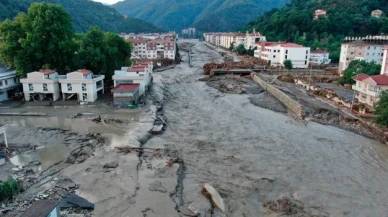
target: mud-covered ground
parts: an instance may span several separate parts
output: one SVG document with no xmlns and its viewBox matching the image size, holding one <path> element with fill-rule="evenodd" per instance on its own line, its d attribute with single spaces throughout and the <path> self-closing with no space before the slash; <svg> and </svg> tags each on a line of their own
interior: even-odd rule
<svg viewBox="0 0 388 217">
<path fill-rule="evenodd" d="M 56 184 L 54 177 L 69 178 L 78 186 L 76 193 L 95 204 L 94 216 L 109 217 L 145 216 L 149 217 L 180 216 L 178 211 L 190 206 L 200 211 L 200 217 L 221 216 L 235 217 L 248 216 L 348 216 L 354 217 L 375 216 L 387 216 L 388 206 L 384 201 L 388 196 L 388 148 L 371 139 L 328 125 L 322 125 L 315 122 L 299 123 L 287 114 L 262 108 L 266 105 L 271 109 L 278 102 L 265 93 L 248 92 L 243 94 L 221 92 L 200 80 L 203 64 L 212 61 L 223 61 L 221 56 L 198 41 L 190 40 L 179 43 L 192 43 L 192 67 L 188 67 L 186 55 L 182 53 L 184 62 L 172 69 L 154 74 L 154 84 L 148 101 L 158 101 L 163 104 L 163 119 L 168 123 L 165 132 L 159 136 L 146 133 L 152 128 L 157 109 L 150 103 L 144 108 L 134 111 L 88 109 L 47 110 L 37 109 L 32 112 L 48 113 L 48 117 L 0 117 L 0 121 L 12 124 L 9 139 L 22 138 L 16 131 L 21 128 L 25 135 L 33 136 L 47 148 L 54 144 L 65 144 L 66 133 L 59 134 L 36 130 L 43 125 L 69 130 L 81 138 L 90 133 L 99 133 L 105 142 L 81 163 L 66 166 L 43 186 L 26 190 L 32 195 Z M 223 198 L 226 207 L 224 213 L 201 193 L 203 183 L 211 183 Z M 91 123 L 90 118 L 99 115 L 107 119 L 118 119 L 124 122 Z M 143 152 L 125 152 L 116 150 L 118 146 L 145 148 Z M 167 160 L 179 158 L 184 160 L 166 167 Z M 103 167 L 110 163 L 117 163 L 117 167 L 111 168 Z M 84 113 L 86 117 L 73 117 L 79 113 Z M 9 168 L 10 162 L 1 168 Z M 61 155 L 72 150 L 68 148 Z M 35 152 L 40 153 L 44 148 Z"/>
</svg>

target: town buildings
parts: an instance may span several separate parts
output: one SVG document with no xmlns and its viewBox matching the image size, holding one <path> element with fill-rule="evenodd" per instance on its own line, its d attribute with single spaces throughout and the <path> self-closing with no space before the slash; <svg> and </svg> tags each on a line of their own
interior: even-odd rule
<svg viewBox="0 0 388 217">
<path fill-rule="evenodd" d="M 16 71 L 11 71 L 5 68 L 0 66 L 0 102 L 3 101 L 7 100 L 14 95 L 19 93 L 19 84 L 20 84 L 18 79 L 16 76 Z"/>
<path fill-rule="evenodd" d="M 341 51 L 338 71 L 341 75 L 343 71 L 347 69 L 351 61 L 356 60 L 363 60 L 367 62 L 374 62 L 381 65 L 383 58 L 383 46 L 388 44 L 388 36 L 381 35 L 383 36 L 378 36 L 356 37 L 346 37 L 344 42 L 341 46 Z"/>
<path fill-rule="evenodd" d="M 284 66 L 283 62 L 286 60 L 290 60 L 293 64 L 293 68 L 308 68 L 310 59 L 310 48 L 300 45 L 292 43 L 278 42 L 264 42 L 257 44 L 257 48 L 254 53 L 254 57 L 260 58 L 267 61 L 272 66 Z"/>
<path fill-rule="evenodd" d="M 310 56 L 310 63 L 313 64 L 329 64 L 331 61 L 331 59 L 329 59 L 329 52 L 323 50 L 317 49 L 318 50 L 311 51 Z"/>
<path fill-rule="evenodd" d="M 313 19 L 316 20 L 321 16 L 326 18 L 328 17 L 325 10 L 321 9 L 316 9 L 318 10 L 315 10 L 313 15 Z"/>
<path fill-rule="evenodd" d="M 145 95 L 150 86 L 152 82 L 152 74 L 153 64 L 151 60 L 146 60 L 137 62 L 130 67 L 122 67 L 121 70 L 116 70 L 112 78 L 114 82 L 114 87 L 112 90 L 114 101 L 114 105 L 120 107 L 126 107 L 133 104 L 136 104 L 141 96 Z"/>
<path fill-rule="evenodd" d="M 266 37 L 255 31 L 253 31 L 253 33 L 221 33 L 204 33 L 204 35 L 205 41 L 214 45 L 223 47 L 227 49 L 229 49 L 233 43 L 233 47 L 236 47 L 243 44 L 246 49 L 252 48 L 253 49 L 254 48 L 256 43 L 262 42 L 266 41 Z"/>
<path fill-rule="evenodd" d="M 132 57 L 135 59 L 142 59 L 140 58 L 153 59 L 166 58 L 174 60 L 176 55 L 176 41 L 171 39 L 156 39 L 152 40 L 138 39 L 127 39 L 127 40 L 132 42 L 134 48 L 132 52 Z"/>
<path fill-rule="evenodd" d="M 376 18 L 380 18 L 382 16 L 383 12 L 384 11 L 379 10 L 375 10 L 371 12 L 371 16 Z"/>
<path fill-rule="evenodd" d="M 27 74 L 27 78 L 20 79 L 20 81 L 23 85 L 23 89 L 25 100 L 27 101 L 34 100 L 32 101 L 39 100 L 48 99 L 54 101 L 58 100 L 60 97 L 59 77 L 58 73 L 52 70 L 46 69 L 41 70 L 33 72 Z"/>
<path fill-rule="evenodd" d="M 69 73 L 65 76 L 63 76 L 58 80 L 61 86 L 61 90 L 63 97 L 61 99 L 66 100 L 70 99 L 75 96 L 78 101 L 89 102 L 94 102 L 97 98 L 98 93 L 104 94 L 104 81 L 105 75 L 95 75 L 89 70 L 81 69 L 74 72 Z"/>
<path fill-rule="evenodd" d="M 188 29 L 183 29 L 182 32 L 182 37 L 187 38 L 194 38 L 196 35 L 196 28 L 186 28 Z"/>
<path fill-rule="evenodd" d="M 359 102 L 364 103 L 372 107 L 373 107 L 375 103 L 379 101 L 380 97 L 382 91 L 388 90 L 388 46 L 385 46 L 383 50 L 383 54 L 384 60 L 382 61 L 381 74 L 377 75 L 370 76 L 365 74 L 361 74 L 354 77 L 353 76 L 353 80 L 357 83 L 351 87 L 356 92 L 355 96 Z"/>
</svg>

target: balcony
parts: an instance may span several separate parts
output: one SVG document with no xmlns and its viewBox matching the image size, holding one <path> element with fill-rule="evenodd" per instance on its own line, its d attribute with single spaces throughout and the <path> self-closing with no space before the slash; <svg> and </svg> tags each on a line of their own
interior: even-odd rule
<svg viewBox="0 0 388 217">
<path fill-rule="evenodd" d="M 352 89 L 358 92 L 363 93 L 370 96 L 377 97 L 381 95 L 381 91 L 379 90 L 377 91 L 371 90 L 367 88 L 361 88 L 355 85 L 352 85 Z"/>
</svg>

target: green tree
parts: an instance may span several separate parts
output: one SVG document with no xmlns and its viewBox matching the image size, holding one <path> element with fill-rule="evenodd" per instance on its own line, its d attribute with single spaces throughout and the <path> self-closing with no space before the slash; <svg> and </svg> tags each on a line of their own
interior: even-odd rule
<svg viewBox="0 0 388 217">
<path fill-rule="evenodd" d="M 116 34 L 112 33 L 105 33 L 104 39 L 106 46 L 106 55 L 105 53 L 106 61 L 106 70 L 105 74 L 107 78 L 111 78 L 114 72 L 114 70 L 118 69 L 122 66 L 126 65 L 131 56 L 131 44 L 125 41 L 120 37 Z"/>
<path fill-rule="evenodd" d="M 353 60 L 349 65 L 347 69 L 343 72 L 343 75 L 340 80 L 340 84 L 354 84 L 354 82 L 352 78 L 357 75 L 362 74 L 375 75 L 380 74 L 381 66 L 381 65 L 371 62 L 369 63 L 363 60 Z"/>
<path fill-rule="evenodd" d="M 377 123 L 382 124 L 380 125 L 388 126 L 388 91 L 383 91 L 381 95 L 380 100 L 376 103 L 375 108 L 375 113 L 377 116 Z"/>
<path fill-rule="evenodd" d="M 237 46 L 234 50 L 236 52 L 241 55 L 247 54 L 247 50 L 245 48 L 243 44 L 241 44 Z"/>
<path fill-rule="evenodd" d="M 0 38 L 2 38 L 0 46 L 0 57 L 8 66 L 15 67 L 20 77 L 23 76 L 28 72 L 39 69 L 45 66 L 49 67 L 61 73 L 65 72 L 73 57 L 72 56 L 75 51 L 75 45 L 73 41 L 73 31 L 71 22 L 71 18 L 61 6 L 44 3 L 33 3 L 29 9 L 27 14 L 21 13 L 11 21 L 7 20 L 0 24 Z"/>
<path fill-rule="evenodd" d="M 285 68 L 289 70 L 293 69 L 293 64 L 291 60 L 284 60 L 284 62 L 283 63 Z"/>
<path fill-rule="evenodd" d="M 96 26 L 92 26 L 86 34 L 81 38 L 79 54 L 82 63 L 82 67 L 83 67 L 95 73 L 100 74 L 105 74 L 107 70 L 107 65 L 106 58 L 105 54 L 107 53 L 107 47 L 105 42 L 104 33 L 100 28 Z"/>
<path fill-rule="evenodd" d="M 233 51 L 234 49 L 234 42 L 230 43 L 230 45 L 229 50 Z"/>
</svg>

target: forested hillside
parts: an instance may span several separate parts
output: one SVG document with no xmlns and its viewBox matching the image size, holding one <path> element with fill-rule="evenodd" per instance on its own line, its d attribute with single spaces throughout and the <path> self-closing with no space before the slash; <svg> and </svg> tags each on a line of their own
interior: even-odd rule
<svg viewBox="0 0 388 217">
<path fill-rule="evenodd" d="M 32 2 L 44 2 L 58 4 L 62 5 L 64 8 L 71 16 L 74 29 L 77 32 L 84 32 L 88 30 L 90 26 L 96 25 L 105 31 L 118 32 L 132 32 L 136 33 L 143 32 L 159 32 L 161 30 L 152 24 L 140 19 L 130 17 L 126 19 L 114 9 L 108 6 L 103 5 L 103 4 L 88 0 L 0 0 L 0 21 L 7 19 L 5 18 L 11 19 L 21 12 L 26 12 Z"/>
<path fill-rule="evenodd" d="M 266 35 L 268 40 L 281 40 L 298 43 L 312 47 L 312 49 L 318 48 L 325 49 L 331 52 L 332 60 L 339 60 L 340 45 L 345 36 L 360 36 L 373 35 L 385 33 L 388 34 L 388 5 L 386 0 L 359 0 L 355 1 L 351 0 L 292 0 L 290 4 L 280 9 L 274 9 L 262 15 L 250 22 L 241 30 L 243 31 L 255 29 Z M 313 14 L 316 9 L 322 9 L 327 11 L 327 18 L 320 16 L 317 20 L 313 20 Z M 371 17 L 371 12 L 377 9 L 383 10 L 384 14 L 381 18 Z"/>
<path fill-rule="evenodd" d="M 206 32 L 213 31 L 235 31 L 242 27 L 246 22 L 271 9 L 284 6 L 290 0 L 173 0 L 169 1 L 163 0 L 125 0 L 112 6 L 124 15 L 128 15 L 149 21 L 165 29 L 179 31 L 184 28 L 195 27 L 200 31 Z"/>
</svg>

